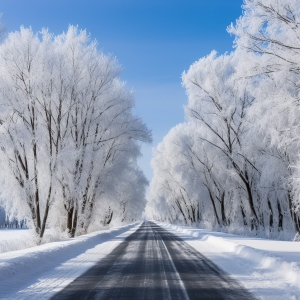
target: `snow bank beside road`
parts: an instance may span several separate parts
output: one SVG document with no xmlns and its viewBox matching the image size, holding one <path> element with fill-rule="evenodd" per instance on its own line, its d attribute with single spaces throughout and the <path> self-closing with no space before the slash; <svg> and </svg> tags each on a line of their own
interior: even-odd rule
<svg viewBox="0 0 300 300">
<path fill-rule="evenodd" d="M 48 299 L 75 279 L 82 274 L 99 260 L 109 253 L 122 242 L 125 238 L 136 230 L 141 225 L 138 223 L 89 234 L 65 241 L 55 242 L 27 249 L 0 254 L 0 299 Z"/>
<path fill-rule="evenodd" d="M 257 297 L 261 299 L 300 299 L 300 243 L 269 240 L 223 233 L 189 227 L 172 225 L 163 223 L 156 223 L 180 237 L 185 241 L 212 261 L 239 281 Z"/>
</svg>

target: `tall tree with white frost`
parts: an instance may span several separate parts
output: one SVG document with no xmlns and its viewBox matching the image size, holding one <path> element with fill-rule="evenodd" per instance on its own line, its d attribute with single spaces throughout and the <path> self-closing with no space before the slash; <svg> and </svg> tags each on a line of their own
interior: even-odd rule
<svg viewBox="0 0 300 300">
<path fill-rule="evenodd" d="M 299 201 L 299 189 L 296 183 L 299 178 L 296 171 L 299 165 L 299 142 L 298 133 L 300 113 L 299 109 L 300 55 L 300 2 L 295 0 L 276 1 L 266 0 L 246 0 L 244 6 L 244 14 L 237 22 L 235 26 L 231 25 L 227 30 L 236 36 L 235 43 L 238 51 L 244 58 L 240 71 L 241 76 L 255 78 L 260 82 L 254 91 L 258 100 L 251 110 L 256 132 L 262 132 L 266 141 L 265 156 L 272 156 L 274 166 L 274 156 L 277 160 L 276 164 L 281 165 L 281 179 L 273 184 L 272 190 L 276 186 L 277 193 L 281 193 L 281 198 L 285 198 L 288 203 L 290 212 L 294 223 L 295 231 L 300 231 L 299 209 L 297 209 Z M 280 190 L 286 191 L 284 196 Z"/>
<path fill-rule="evenodd" d="M 1 110 L 1 164 L 4 170 L 1 180 L 2 199 L 8 210 L 16 213 L 20 218 L 28 214 L 40 240 L 44 234 L 46 226 L 60 226 L 62 230 L 68 229 L 70 236 L 86 232 L 93 216 L 95 203 L 101 201 L 102 196 L 121 180 L 120 176 L 131 164 L 136 165 L 136 158 L 140 155 L 138 141 L 151 142 L 151 133 L 141 120 L 134 117 L 131 112 L 134 102 L 132 94 L 126 91 L 124 85 L 120 80 L 120 68 L 114 58 L 106 56 L 97 50 L 97 43 L 89 38 L 85 31 L 81 31 L 71 25 L 66 33 L 54 36 L 44 29 L 40 34 L 34 34 L 31 29 L 21 28 L 20 32 L 11 33 L 0 48 L 0 58 L 1 72 L 0 76 Z M 65 218 L 65 224 L 61 224 L 61 218 Z"/>
<path fill-rule="evenodd" d="M 233 182 L 240 191 L 240 193 L 245 195 L 241 198 L 247 199 L 245 209 L 249 209 L 252 222 L 252 226 L 257 226 L 260 221 L 257 211 L 257 207 L 259 199 L 256 194 L 255 187 L 255 183 L 257 170 L 250 158 L 246 154 L 244 150 L 244 138 L 246 118 L 246 109 L 251 105 L 253 98 L 247 90 L 242 81 L 236 81 L 235 72 L 236 64 L 234 56 L 227 55 L 216 57 L 216 53 L 212 52 L 209 56 L 201 59 L 190 67 L 189 71 L 183 74 L 183 82 L 189 97 L 189 103 L 187 107 L 186 112 L 189 116 L 196 120 L 202 128 L 202 135 L 199 136 L 200 139 L 212 146 L 213 150 L 218 152 L 224 159 L 219 162 L 236 174 L 232 176 Z"/>
</svg>

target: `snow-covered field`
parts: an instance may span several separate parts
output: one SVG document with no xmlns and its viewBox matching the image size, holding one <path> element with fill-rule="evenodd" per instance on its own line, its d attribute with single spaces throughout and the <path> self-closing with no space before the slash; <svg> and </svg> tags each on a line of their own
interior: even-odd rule
<svg viewBox="0 0 300 300">
<path fill-rule="evenodd" d="M 109 253 L 127 237 L 139 227 L 140 223 L 136 223 L 129 225 L 120 227 L 109 230 L 101 231 L 89 234 L 68 240 L 50 243 L 39 246 L 26 249 L 8 252 L 0 254 L 0 299 L 47 299 L 66 286 L 76 278 L 82 274 L 99 260 Z M 11 237 L 19 235 L 21 241 L 26 235 L 26 231 L 21 233 L 17 230 L 11 232 Z M 4 235 L 6 240 L 11 240 L 7 231 L 0 231 L 0 245 Z"/>
<path fill-rule="evenodd" d="M 28 248 L 34 246 L 34 242 L 30 237 L 30 231 L 27 229 L 0 229 L 0 253 L 4 253 L 4 252 L 22 249 Z"/>
<path fill-rule="evenodd" d="M 238 280 L 259 299 L 294 299 L 292 300 L 300 299 L 300 242 L 294 242 L 271 240 L 243 236 L 223 233 L 183 226 L 179 226 L 156 222 L 157 224 L 179 236 L 189 244 L 214 262 L 220 267 L 229 273 Z"/>
<path fill-rule="evenodd" d="M 0 229 L 0 244 L 4 241 L 15 239 L 19 239 L 22 238 L 28 234 L 29 230 L 27 229 Z"/>
</svg>

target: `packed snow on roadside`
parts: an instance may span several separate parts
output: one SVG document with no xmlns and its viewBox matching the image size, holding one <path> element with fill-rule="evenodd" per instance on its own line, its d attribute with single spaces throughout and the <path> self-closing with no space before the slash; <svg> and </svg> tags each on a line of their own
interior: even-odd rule
<svg viewBox="0 0 300 300">
<path fill-rule="evenodd" d="M 230 274 L 247 288 L 251 292 L 260 299 L 281 299 L 300 299 L 300 242 L 270 240 L 217 232 L 191 227 L 172 225 L 164 223 L 156 222 L 160 226 L 175 234 L 215 263 L 221 268 Z"/>
<path fill-rule="evenodd" d="M 96 232 L 75 238 L 62 241 L 54 242 L 26 249 L 8 252 L 0 254 L 0 299 L 47 299 L 51 297 L 66 286 L 113 250 L 128 236 L 138 229 L 141 223 L 134 223 L 134 224 Z M 22 240 L 24 238 L 23 233 L 26 237 L 26 231 L 22 232 L 15 232 L 11 234 L 19 235 Z"/>
</svg>

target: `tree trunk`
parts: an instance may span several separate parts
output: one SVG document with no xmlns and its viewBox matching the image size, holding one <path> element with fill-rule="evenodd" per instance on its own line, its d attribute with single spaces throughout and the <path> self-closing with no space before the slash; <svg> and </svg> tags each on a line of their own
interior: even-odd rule
<svg viewBox="0 0 300 300">
<path fill-rule="evenodd" d="M 74 207 L 71 207 L 67 212 L 67 228 L 70 235 L 73 227 L 73 217 Z"/>
<path fill-rule="evenodd" d="M 228 225 L 225 212 L 225 192 L 223 192 L 221 198 L 221 208 L 222 220 L 223 226 L 227 226 Z"/>
<path fill-rule="evenodd" d="M 73 238 L 75 235 L 77 227 L 78 211 L 77 207 L 73 206 L 67 210 L 67 225 L 68 233 L 70 238 Z M 66 206 L 64 207 L 67 209 Z"/>
<path fill-rule="evenodd" d="M 108 225 L 109 225 L 113 217 L 113 211 L 111 211 L 108 216 L 106 223 Z"/>
<path fill-rule="evenodd" d="M 300 230 L 299 221 L 298 217 L 294 210 L 292 199 L 291 193 L 292 192 L 288 191 L 288 196 L 289 206 L 291 217 L 293 221 L 295 230 L 298 234 L 300 234 Z"/>
<path fill-rule="evenodd" d="M 273 210 L 270 202 L 268 199 L 269 215 L 270 213 L 269 222 L 269 227 L 271 231 L 271 228 L 273 228 L 273 222 L 274 224 L 273 219 Z"/>
<path fill-rule="evenodd" d="M 282 231 L 283 229 L 283 216 L 280 204 L 278 200 L 277 200 L 278 216 L 278 231 Z"/>
<path fill-rule="evenodd" d="M 244 211 L 244 209 L 242 205 L 241 207 L 241 211 L 243 219 L 244 225 L 245 226 L 247 226 L 246 215 Z"/>
<path fill-rule="evenodd" d="M 251 213 L 252 217 L 251 215 L 253 221 L 251 223 L 252 227 L 258 228 L 259 219 L 258 218 L 254 205 L 253 197 L 250 184 L 248 180 L 248 176 L 246 171 L 245 173 L 245 177 L 240 173 L 239 175 L 242 180 L 243 181 L 246 188 L 247 193 L 248 197 L 248 201 Z"/>
<path fill-rule="evenodd" d="M 207 188 L 208 190 L 212 205 L 213 205 L 213 208 L 216 219 L 219 226 L 221 227 L 221 223 L 218 215 L 216 207 L 215 202 L 212 195 L 211 191 Z"/>
</svg>

